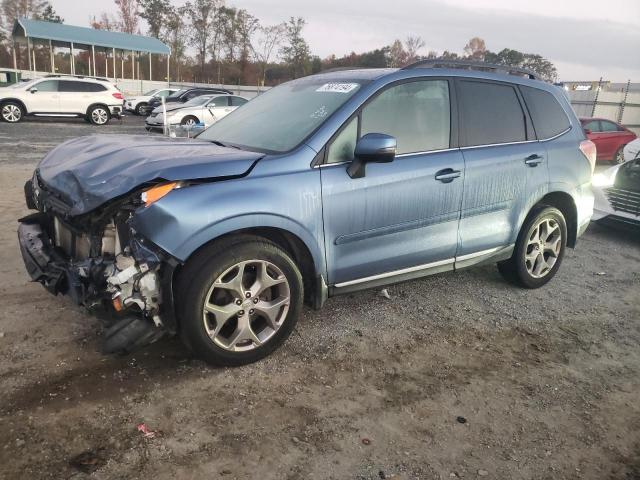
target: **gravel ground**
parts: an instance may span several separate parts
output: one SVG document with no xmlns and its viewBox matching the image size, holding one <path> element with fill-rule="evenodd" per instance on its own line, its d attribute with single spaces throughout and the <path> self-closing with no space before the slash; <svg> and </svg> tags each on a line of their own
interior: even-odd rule
<svg viewBox="0 0 640 480">
<path fill-rule="evenodd" d="M 15 236 L 16 219 L 27 213 L 21 187 L 38 160 L 52 147 L 67 138 L 93 133 L 144 133 L 141 118 L 131 117 L 100 129 L 78 120 L 29 120 L 20 125 L 0 124 L 0 221 L 5 227 L 0 234 L 0 478 L 69 478 L 378 479 L 640 479 L 640 235 L 591 226 L 575 250 L 568 251 L 558 276 L 544 288 L 529 292 L 504 283 L 493 265 L 391 286 L 387 299 L 374 290 L 331 299 L 321 312 L 306 310 L 294 334 L 280 351 L 255 365 L 233 369 L 216 369 L 190 357 L 176 339 L 167 339 L 131 356 L 113 357 L 100 354 L 101 324 L 63 297 L 54 297 L 26 278 Z M 141 423 L 156 434 L 146 436 L 136 428 Z"/>
</svg>

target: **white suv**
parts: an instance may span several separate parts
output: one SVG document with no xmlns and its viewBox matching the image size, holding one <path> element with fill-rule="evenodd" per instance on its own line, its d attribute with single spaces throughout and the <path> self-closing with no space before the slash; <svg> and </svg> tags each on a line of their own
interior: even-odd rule
<svg viewBox="0 0 640 480">
<path fill-rule="evenodd" d="M 154 97 L 163 98 L 161 97 L 166 97 L 178 91 L 178 88 L 166 88 L 164 89 L 155 89 L 145 93 L 143 95 L 132 97 L 127 97 L 124 104 L 125 109 L 135 112 L 138 115 L 145 115 L 147 113 L 148 102 Z"/>
<path fill-rule="evenodd" d="M 16 84 L 9 87 L 0 88 L 0 118 L 6 122 L 13 123 L 19 122 L 26 115 L 67 117 L 72 116 L 83 117 L 88 121 L 97 125 L 103 125 L 109 122 L 111 117 L 119 117 L 122 112 L 123 95 L 110 81 L 84 77 L 52 76 Z"/>
</svg>

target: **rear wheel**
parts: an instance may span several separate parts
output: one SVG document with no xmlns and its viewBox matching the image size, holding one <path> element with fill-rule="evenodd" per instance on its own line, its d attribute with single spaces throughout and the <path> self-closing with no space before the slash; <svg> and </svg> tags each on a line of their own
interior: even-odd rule
<svg viewBox="0 0 640 480">
<path fill-rule="evenodd" d="M 624 146 L 621 146 L 616 152 L 613 157 L 612 162 L 614 164 L 620 164 L 624 163 Z"/>
<path fill-rule="evenodd" d="M 24 116 L 24 110 L 22 106 L 18 103 L 9 101 L 2 104 L 0 108 L 0 115 L 3 120 L 9 123 L 16 123 L 22 120 Z"/>
<path fill-rule="evenodd" d="M 498 269 L 505 279 L 520 286 L 527 288 L 537 288 L 543 286 L 553 278 L 560 266 L 565 252 L 567 237 L 567 231 L 566 222 L 563 215 L 558 209 L 551 207 L 542 207 L 531 214 L 523 226 L 518 237 L 512 257 L 508 260 L 498 263 Z"/>
<path fill-rule="evenodd" d="M 108 108 L 100 105 L 91 108 L 88 113 L 88 117 L 89 121 L 95 125 L 104 125 L 108 123 L 110 119 L 110 114 Z"/>
<path fill-rule="evenodd" d="M 177 293 L 181 337 L 186 345 L 199 357 L 212 364 L 227 366 L 238 366 L 256 361 L 270 354 L 286 340 L 294 328 L 302 307 L 303 297 L 303 283 L 299 269 L 289 255 L 277 245 L 258 237 L 242 236 L 208 246 L 187 263 L 178 280 Z"/>
</svg>

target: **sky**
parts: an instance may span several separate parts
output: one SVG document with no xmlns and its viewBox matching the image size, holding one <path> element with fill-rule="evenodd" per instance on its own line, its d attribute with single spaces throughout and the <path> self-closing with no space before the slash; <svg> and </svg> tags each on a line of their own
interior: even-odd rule
<svg viewBox="0 0 640 480">
<path fill-rule="evenodd" d="M 483 38 L 488 49 L 496 52 L 504 48 L 539 54 L 555 63 L 562 81 L 603 79 L 618 82 L 630 80 L 640 83 L 640 0 L 491 0 L 395 0 L 391 1 L 357 0 L 226 0 L 230 5 L 247 10 L 265 24 L 275 24 L 294 16 L 301 16 L 308 22 L 303 33 L 313 53 L 323 58 L 331 54 L 341 55 L 375 49 L 411 35 L 420 35 L 427 43 L 422 52 L 447 50 L 461 53 L 468 40 L 476 35 Z M 65 23 L 83 26 L 88 25 L 90 17 L 104 11 L 115 14 L 115 7 L 112 0 L 50 0 L 58 14 L 65 18 Z M 171 0 L 176 5 L 184 4 L 183 0 Z"/>
</svg>

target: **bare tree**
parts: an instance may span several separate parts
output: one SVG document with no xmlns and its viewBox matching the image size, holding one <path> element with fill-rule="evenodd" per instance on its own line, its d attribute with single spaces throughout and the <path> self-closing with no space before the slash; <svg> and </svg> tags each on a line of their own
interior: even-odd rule
<svg viewBox="0 0 640 480">
<path fill-rule="evenodd" d="M 200 66 L 201 76 L 205 78 L 205 73 L 206 57 L 210 47 L 218 17 L 222 4 L 222 0 L 194 0 L 185 4 L 185 12 L 191 23 L 189 35 L 190 42 L 196 49 Z"/>
<path fill-rule="evenodd" d="M 166 24 L 167 18 L 172 8 L 168 0 L 139 0 L 140 10 L 140 16 L 145 19 L 148 25 L 148 31 L 149 35 L 156 38 L 160 38 L 162 27 Z"/>
<path fill-rule="evenodd" d="M 483 61 L 485 56 L 486 50 L 485 41 L 478 37 L 472 37 L 464 48 L 464 52 L 468 58 L 478 61 Z"/>
<path fill-rule="evenodd" d="M 407 61 L 407 54 L 401 41 L 396 39 L 389 49 L 389 67 L 399 67 L 404 65 Z"/>
<path fill-rule="evenodd" d="M 418 51 L 425 47 L 426 43 L 420 36 L 408 36 L 405 42 L 405 48 L 407 56 L 406 62 L 409 63 L 416 61 L 418 57 Z"/>
<path fill-rule="evenodd" d="M 273 57 L 273 55 L 281 44 L 286 31 L 286 27 L 284 23 L 263 27 L 258 27 L 256 39 L 253 44 L 253 55 L 255 59 L 261 65 L 260 78 L 260 83 L 263 87 L 265 83 L 266 69 L 269 62 Z"/>
<path fill-rule="evenodd" d="M 50 6 L 48 1 L 44 0 L 2 0 L 0 4 L 0 28 L 6 37 L 10 38 L 15 21 L 19 18 L 25 17 L 30 18 L 40 18 L 47 6 Z"/>
<path fill-rule="evenodd" d="M 95 29 L 99 30 L 114 31 L 118 31 L 119 29 L 118 21 L 114 17 L 110 15 L 105 12 L 102 12 L 99 19 L 94 15 L 90 20 L 90 26 Z"/>
<path fill-rule="evenodd" d="M 139 19 L 139 7 L 138 0 L 115 0 L 115 3 L 118 8 L 119 23 L 120 31 L 131 34 L 139 33 L 138 23 Z"/>
<path fill-rule="evenodd" d="M 186 41 L 188 33 L 188 27 L 184 21 L 185 15 L 184 7 L 176 8 L 171 7 L 166 14 L 166 18 L 160 32 L 160 38 L 170 46 L 174 65 L 172 69 L 174 73 L 176 80 L 181 81 L 182 67 L 185 59 Z"/>
<path fill-rule="evenodd" d="M 302 31 L 307 22 L 301 17 L 296 18 L 292 17 L 285 25 L 285 37 L 288 42 L 282 46 L 281 53 L 284 60 L 290 67 L 293 78 L 305 75 L 310 61 L 310 50 L 306 41 L 302 35 Z"/>
</svg>

